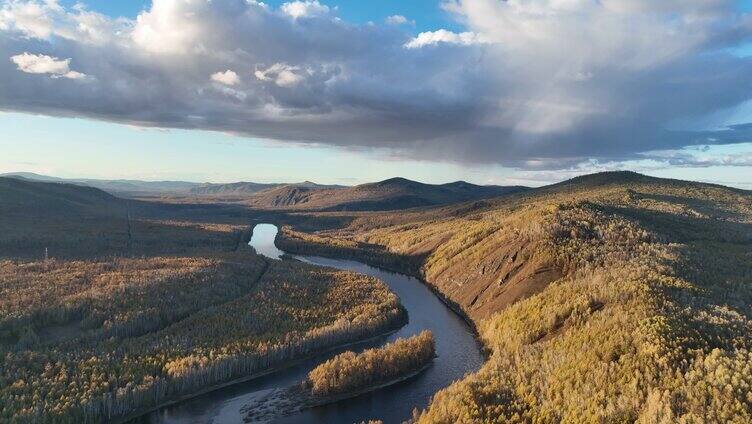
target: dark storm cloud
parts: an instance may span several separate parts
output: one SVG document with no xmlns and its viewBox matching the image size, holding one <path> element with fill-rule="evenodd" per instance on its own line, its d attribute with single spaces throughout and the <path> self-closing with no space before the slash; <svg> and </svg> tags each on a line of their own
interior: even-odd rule
<svg viewBox="0 0 752 424">
<path fill-rule="evenodd" d="M 460 34 L 440 30 L 414 37 L 395 25 L 352 25 L 338 19 L 334 11 L 314 1 L 286 3 L 278 9 L 246 0 L 155 0 L 151 9 L 132 21 L 102 16 L 80 7 L 65 9 L 54 1 L 5 1 L 0 17 L 0 109 L 89 118 L 146 126 L 216 130 L 280 141 L 329 144 L 346 148 L 387 148 L 406 157 L 469 163 L 492 163 L 536 169 L 557 169 L 592 160 L 630 160 L 650 151 L 677 149 L 687 146 L 739 143 L 752 140 L 752 129 L 742 126 L 713 131 L 686 130 L 681 123 L 739 105 L 752 97 L 752 61 L 727 53 L 727 49 L 747 40 L 752 32 L 749 16 L 738 13 L 730 0 L 677 2 L 557 0 L 468 0 L 445 3 L 445 7 L 465 22 L 470 31 Z"/>
</svg>

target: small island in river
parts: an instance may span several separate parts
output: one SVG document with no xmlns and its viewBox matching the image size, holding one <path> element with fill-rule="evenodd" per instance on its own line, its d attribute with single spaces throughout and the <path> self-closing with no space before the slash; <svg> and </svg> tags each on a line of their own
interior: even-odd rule
<svg viewBox="0 0 752 424">
<path fill-rule="evenodd" d="M 287 415 L 303 409 L 316 407 L 356 396 L 403 381 L 416 375 L 428 368 L 436 355 L 433 334 L 429 331 L 425 331 L 407 339 L 399 339 L 380 348 L 369 349 L 357 354 L 350 351 L 342 353 L 323 363 L 311 371 L 305 381 L 291 387 L 269 391 L 243 408 L 245 422 L 256 422 L 269 420 L 274 417 Z"/>
</svg>

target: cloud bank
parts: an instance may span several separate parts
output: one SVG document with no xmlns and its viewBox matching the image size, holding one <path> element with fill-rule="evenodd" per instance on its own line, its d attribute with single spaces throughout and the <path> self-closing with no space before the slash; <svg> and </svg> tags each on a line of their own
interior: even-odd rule
<svg viewBox="0 0 752 424">
<path fill-rule="evenodd" d="M 348 148 L 379 148 L 410 158 L 480 164 L 489 163 L 531 169 L 561 169 L 594 160 L 607 161 L 638 159 L 648 152 L 680 149 L 686 146 L 732 144 L 752 140 L 752 127 L 744 125 L 722 128 L 692 125 L 713 116 L 718 121 L 752 96 L 752 59 L 730 53 L 733 48 L 752 41 L 752 17 L 739 11 L 734 0 L 506 0 L 452 0 L 442 6 L 467 28 L 458 34 L 441 28 L 415 35 L 394 16 L 390 23 L 358 25 L 340 20 L 335 9 L 311 0 L 288 2 L 277 8 L 249 0 L 154 0 L 152 6 L 132 20 L 101 15 L 78 5 L 67 9 L 54 0 L 6 0 L 0 7 L 0 110 L 82 117 L 145 126 L 215 130 L 285 142 L 320 143 Z"/>
</svg>

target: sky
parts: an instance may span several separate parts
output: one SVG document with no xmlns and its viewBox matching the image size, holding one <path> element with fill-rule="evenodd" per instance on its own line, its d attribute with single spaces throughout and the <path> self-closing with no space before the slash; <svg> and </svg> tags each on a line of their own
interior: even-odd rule
<svg viewBox="0 0 752 424">
<path fill-rule="evenodd" d="M 290 182 L 311 180 L 322 183 L 355 184 L 398 176 L 434 183 L 462 180 L 483 184 L 542 185 L 590 172 L 629 169 L 655 176 L 708 181 L 752 190 L 752 1 L 718 0 L 649 1 L 645 0 L 504 0 L 323 1 L 177 0 L 130 1 L 0 0 L 0 172 L 26 171 L 62 177 L 164 180 Z"/>
</svg>

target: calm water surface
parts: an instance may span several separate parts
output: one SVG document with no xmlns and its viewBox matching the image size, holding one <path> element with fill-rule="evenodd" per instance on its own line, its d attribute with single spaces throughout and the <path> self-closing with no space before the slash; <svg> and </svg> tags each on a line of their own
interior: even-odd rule
<svg viewBox="0 0 752 424">
<path fill-rule="evenodd" d="M 409 417 L 413 408 L 425 408 L 433 394 L 468 373 L 477 370 L 484 361 L 480 347 L 466 323 L 442 302 L 420 281 L 411 277 L 369 266 L 356 261 L 329 259 L 318 257 L 294 256 L 299 259 L 314 264 L 354 271 L 381 279 L 398 295 L 409 314 L 409 323 L 394 334 L 376 341 L 349 347 L 350 350 L 358 351 L 383 344 L 399 337 L 409 337 L 425 329 L 433 330 L 438 357 L 429 369 L 412 379 L 356 398 L 304 411 L 296 415 L 278 419 L 275 423 L 353 423 L 371 419 L 380 419 L 387 423 L 398 423 Z M 215 391 L 170 407 L 163 408 L 143 418 L 140 422 L 154 424 L 190 423 L 199 424 L 221 424 L 242 423 L 240 408 L 251 400 L 271 389 L 286 387 L 303 379 L 312 368 L 339 352 L 330 352 L 287 369 L 249 382 L 241 383 Z M 273 258 L 279 258 L 283 253 L 273 243 L 278 229 L 272 224 L 258 224 L 254 229 L 251 245 L 261 254 Z"/>
</svg>

